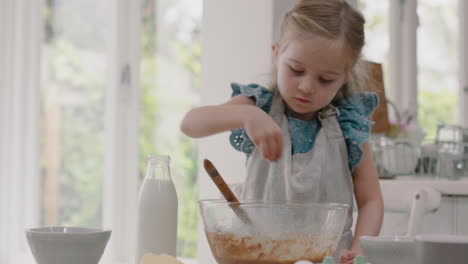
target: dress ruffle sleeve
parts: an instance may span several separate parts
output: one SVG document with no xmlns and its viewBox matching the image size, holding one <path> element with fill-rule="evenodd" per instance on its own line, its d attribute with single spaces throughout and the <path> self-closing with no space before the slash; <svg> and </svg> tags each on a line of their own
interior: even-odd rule
<svg viewBox="0 0 468 264">
<path fill-rule="evenodd" d="M 363 156 L 362 144 L 369 140 L 370 134 L 370 130 L 373 123 L 370 118 L 370 116 L 379 103 L 377 94 L 370 92 L 359 92 L 352 95 L 352 96 L 341 101 L 337 106 L 340 113 L 337 118 L 348 146 L 348 161 L 350 170 L 353 171 L 355 167 L 359 164 Z"/>
<path fill-rule="evenodd" d="M 273 101 L 274 92 L 268 89 L 257 84 L 250 84 L 244 85 L 236 83 L 231 83 L 232 93 L 232 97 L 234 97 L 241 94 L 255 100 L 255 105 L 267 113 L 269 112 Z M 251 140 L 248 136 L 244 129 L 236 129 L 231 131 L 230 140 L 232 146 L 237 150 L 243 152 L 248 155 L 250 154 L 254 146 L 253 142 Z"/>
</svg>

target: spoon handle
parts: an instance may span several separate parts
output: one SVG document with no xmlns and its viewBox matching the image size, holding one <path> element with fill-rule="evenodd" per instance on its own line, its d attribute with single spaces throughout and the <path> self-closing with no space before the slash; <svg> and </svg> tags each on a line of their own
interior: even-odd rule
<svg viewBox="0 0 468 264">
<path fill-rule="evenodd" d="M 235 195 L 234 194 L 221 176 L 218 171 L 211 162 L 207 159 L 204 160 L 204 165 L 205 169 L 220 191 L 225 198 L 228 202 L 239 202 Z"/>
<path fill-rule="evenodd" d="M 236 203 L 238 204 L 231 204 L 230 206 L 242 221 L 248 225 L 252 225 L 252 222 L 245 211 L 239 206 L 239 202 L 237 198 L 226 183 L 212 163 L 208 159 L 204 159 L 204 166 L 206 171 L 214 182 L 222 194 L 228 202 Z"/>
</svg>

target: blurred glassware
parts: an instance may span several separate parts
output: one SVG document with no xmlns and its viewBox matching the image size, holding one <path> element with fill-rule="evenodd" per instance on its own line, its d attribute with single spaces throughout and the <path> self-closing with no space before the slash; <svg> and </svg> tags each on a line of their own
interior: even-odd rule
<svg viewBox="0 0 468 264">
<path fill-rule="evenodd" d="M 464 177 L 468 177 L 468 143 L 461 142 L 447 141 L 445 142 L 441 141 L 436 142 L 437 150 L 437 175 L 442 178 L 446 178 L 452 180 L 456 180 L 460 179 Z"/>
<path fill-rule="evenodd" d="M 421 152 L 416 169 L 415 171 L 417 175 L 424 177 L 435 177 L 437 173 L 437 148 L 436 144 L 432 141 L 427 143 L 422 144 L 421 148 Z"/>
<path fill-rule="evenodd" d="M 401 175 L 412 175 L 414 174 L 418 164 L 418 159 L 420 155 L 420 147 L 409 141 L 393 140 L 383 135 L 375 135 L 371 137 L 370 143 L 374 159 L 380 178 L 386 178 Z"/>
<path fill-rule="evenodd" d="M 412 142 L 408 141 L 403 141 L 399 140 L 397 141 L 392 141 L 392 144 L 386 147 L 384 153 L 383 166 L 390 174 L 395 176 L 400 175 L 414 175 L 420 153 L 419 147 Z"/>
<path fill-rule="evenodd" d="M 385 148 L 385 146 L 389 145 L 391 141 L 391 139 L 382 134 L 372 134 L 369 141 L 371 150 L 373 157 L 375 165 L 376 166 L 379 177 L 382 178 L 388 177 L 389 174 L 385 169 L 382 164 L 383 164 L 383 159 L 384 155 L 383 152 Z"/>
<path fill-rule="evenodd" d="M 437 128 L 437 133 L 435 142 L 437 150 L 437 167 L 436 165 L 437 175 L 441 178 L 445 178 L 453 180 L 456 180 L 468 175 L 468 129 L 458 125 L 450 124 L 439 124 Z"/>
<path fill-rule="evenodd" d="M 464 143 L 468 143 L 468 128 L 464 128 L 463 137 L 463 141 Z"/>
<path fill-rule="evenodd" d="M 436 142 L 463 142 L 465 137 L 466 137 L 465 133 L 466 129 L 465 130 L 462 126 L 451 124 L 439 124 L 437 128 L 436 138 Z"/>
</svg>

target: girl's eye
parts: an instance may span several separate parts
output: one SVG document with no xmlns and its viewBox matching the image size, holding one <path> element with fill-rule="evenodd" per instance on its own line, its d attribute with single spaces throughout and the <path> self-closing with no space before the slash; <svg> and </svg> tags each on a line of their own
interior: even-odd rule
<svg viewBox="0 0 468 264">
<path fill-rule="evenodd" d="M 305 72 L 302 70 L 298 70 L 290 66 L 289 65 L 290 70 L 294 73 L 297 74 L 301 74 Z"/>
<path fill-rule="evenodd" d="M 321 83 L 328 84 L 334 81 L 330 79 L 327 79 L 320 77 L 319 80 Z"/>
</svg>

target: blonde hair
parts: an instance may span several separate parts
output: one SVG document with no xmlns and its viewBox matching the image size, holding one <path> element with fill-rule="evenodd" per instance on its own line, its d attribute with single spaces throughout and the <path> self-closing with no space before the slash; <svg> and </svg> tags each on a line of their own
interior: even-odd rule
<svg viewBox="0 0 468 264">
<path fill-rule="evenodd" d="M 365 37 L 364 28 L 365 20 L 362 14 L 349 5 L 345 0 L 301 0 L 296 4 L 294 8 L 285 14 L 280 30 L 280 35 L 279 44 L 280 50 L 284 48 L 290 38 L 299 37 L 305 33 L 312 34 L 332 40 L 343 41 L 347 61 L 346 68 L 348 72 L 347 81 L 340 89 L 335 97 L 334 101 L 339 100 L 350 95 L 352 92 L 360 90 L 367 80 L 367 68 L 366 64 L 362 62 L 362 49 L 365 43 Z M 277 89 L 276 78 L 276 70 L 275 68 L 273 74 L 274 78 L 271 88 Z"/>
</svg>

